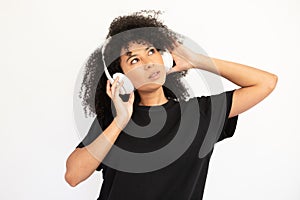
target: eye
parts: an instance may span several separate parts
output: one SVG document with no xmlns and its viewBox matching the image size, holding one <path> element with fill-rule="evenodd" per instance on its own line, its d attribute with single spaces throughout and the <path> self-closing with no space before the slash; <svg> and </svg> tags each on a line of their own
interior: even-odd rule
<svg viewBox="0 0 300 200">
<path fill-rule="evenodd" d="M 155 49 L 153 48 L 152 48 L 148 51 L 148 55 L 151 55 L 155 53 Z"/>
<path fill-rule="evenodd" d="M 137 58 L 135 58 L 131 60 L 130 63 L 131 64 L 135 64 L 140 60 Z"/>
</svg>

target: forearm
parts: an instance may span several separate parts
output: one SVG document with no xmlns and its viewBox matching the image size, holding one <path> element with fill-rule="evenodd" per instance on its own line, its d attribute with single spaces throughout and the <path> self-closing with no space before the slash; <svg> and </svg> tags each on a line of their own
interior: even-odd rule
<svg viewBox="0 0 300 200">
<path fill-rule="evenodd" d="M 85 147 L 81 148 L 76 148 L 69 157 L 66 164 L 67 170 L 65 176 L 66 181 L 72 186 L 75 186 L 90 176 L 95 170 L 103 160 L 115 142 L 121 131 L 121 130 L 116 123 L 114 119 L 112 122 L 92 143 Z"/>
<path fill-rule="evenodd" d="M 249 87 L 253 86 L 270 87 L 270 88 L 274 87 L 274 79 L 276 79 L 276 75 L 256 68 L 241 64 L 229 61 L 219 59 L 215 58 L 210 58 L 202 55 L 198 55 L 199 60 L 195 68 L 197 68 L 212 72 L 225 78 L 237 85 L 241 87 Z M 201 64 L 200 62 L 201 59 Z"/>
</svg>

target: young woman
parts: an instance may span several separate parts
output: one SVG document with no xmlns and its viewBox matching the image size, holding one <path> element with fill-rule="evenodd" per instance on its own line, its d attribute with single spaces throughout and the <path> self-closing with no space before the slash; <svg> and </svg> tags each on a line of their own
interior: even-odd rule
<svg viewBox="0 0 300 200">
<path fill-rule="evenodd" d="M 181 37 L 170 30 L 157 19 L 159 12 L 149 11 L 143 11 L 116 18 L 111 24 L 105 46 L 95 51 L 88 60 L 82 87 L 85 91 L 84 99 L 85 111 L 89 109 L 91 113 L 96 113 L 96 117 L 87 135 L 67 159 L 65 179 L 71 186 L 75 186 L 86 179 L 96 170 L 102 170 L 104 179 L 98 200 L 138 199 L 150 200 L 165 199 L 179 200 L 202 199 L 208 167 L 214 144 L 233 135 L 239 114 L 249 109 L 261 101 L 271 93 L 276 86 L 277 76 L 271 73 L 240 64 L 215 58 L 209 58 L 201 54 L 196 53 L 181 44 Z M 188 98 L 189 94 L 181 79 L 190 68 L 197 68 L 217 74 L 240 86 L 239 89 L 224 92 L 216 95 Z M 118 77 L 113 80 L 111 84 L 103 70 L 104 66 L 105 62 L 111 75 L 119 72 L 125 74 L 136 90 L 127 95 L 119 95 L 124 84 Z M 170 50 L 175 65 L 171 70 L 167 71 L 162 55 L 165 50 Z"/>
</svg>

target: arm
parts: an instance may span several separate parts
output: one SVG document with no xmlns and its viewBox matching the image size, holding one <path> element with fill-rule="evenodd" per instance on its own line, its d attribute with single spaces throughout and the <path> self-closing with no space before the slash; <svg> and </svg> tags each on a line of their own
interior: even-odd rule
<svg viewBox="0 0 300 200">
<path fill-rule="evenodd" d="M 215 58 L 210 58 L 204 55 L 195 53 L 183 45 L 177 43 L 175 48 L 172 52 L 173 57 L 177 65 L 167 73 L 171 73 L 177 71 L 187 70 L 191 68 L 196 68 L 208 71 L 214 73 L 223 77 L 241 87 L 234 91 L 232 102 L 232 107 L 229 116 L 229 118 L 237 115 L 249 109 L 261 101 L 271 93 L 274 89 L 276 85 L 277 81 L 277 76 L 271 73 L 252 67 L 236 63 Z"/>
<path fill-rule="evenodd" d="M 71 186 L 75 186 L 89 177 L 95 170 L 103 160 L 115 142 L 120 133 L 126 125 L 130 119 L 132 114 L 133 108 L 134 96 L 134 92 L 131 92 L 128 102 L 123 102 L 119 95 L 119 88 L 123 85 L 123 81 L 119 84 L 117 84 L 120 78 L 116 78 L 111 87 L 109 81 L 107 81 L 106 90 L 107 95 L 111 98 L 117 111 L 117 115 L 109 126 L 90 144 L 83 148 L 76 148 L 67 159 L 66 168 L 65 179 Z"/>
<path fill-rule="evenodd" d="M 215 58 L 212 58 L 213 65 L 207 64 L 212 62 L 206 62 L 206 64 L 197 65 L 199 69 L 203 69 L 219 75 L 227 79 L 232 82 L 241 87 L 234 92 L 232 102 L 232 107 L 229 116 L 229 118 L 237 115 L 249 109 L 261 101 L 269 95 L 274 89 L 276 85 L 277 81 L 277 76 L 271 73 L 252 67 L 236 63 Z M 201 55 L 203 59 L 203 55 Z"/>
<path fill-rule="evenodd" d="M 116 118 L 112 122 L 92 143 L 85 147 L 81 148 L 76 148 L 67 159 L 66 166 L 65 180 L 73 187 L 77 185 L 81 182 L 88 178 L 95 170 L 99 165 L 107 154 L 116 140 L 121 131 L 121 130 L 116 123 Z"/>
</svg>

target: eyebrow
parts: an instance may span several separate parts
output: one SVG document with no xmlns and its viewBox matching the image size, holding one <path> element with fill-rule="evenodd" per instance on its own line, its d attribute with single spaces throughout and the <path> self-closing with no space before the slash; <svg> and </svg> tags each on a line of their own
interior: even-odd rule
<svg viewBox="0 0 300 200">
<path fill-rule="evenodd" d="M 136 54 L 132 54 L 132 53 L 133 52 L 129 51 L 125 53 L 127 57 L 128 55 L 128 58 L 126 60 L 127 63 L 129 59 L 135 56 L 136 56 Z M 147 46 L 149 47 L 145 48 L 145 52 L 146 51 L 154 46 Z"/>
</svg>

